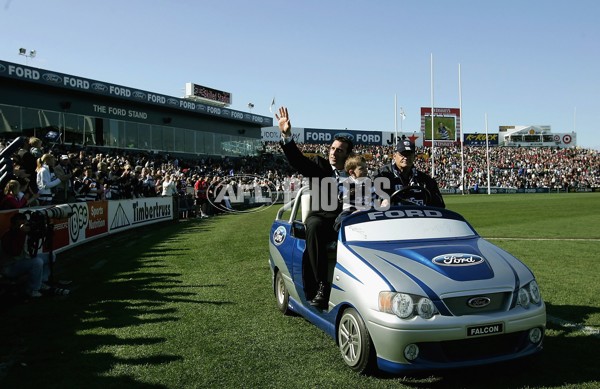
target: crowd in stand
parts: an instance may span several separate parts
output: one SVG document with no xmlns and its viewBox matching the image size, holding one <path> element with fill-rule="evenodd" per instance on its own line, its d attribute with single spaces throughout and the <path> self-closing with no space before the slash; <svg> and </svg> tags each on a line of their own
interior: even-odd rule
<svg viewBox="0 0 600 389">
<path fill-rule="evenodd" d="M 267 182 L 273 183 L 277 190 L 293 191 L 301 185 L 301 179 L 286 161 L 277 142 L 265 142 L 262 155 L 243 157 L 199 157 L 195 159 L 181 159 L 165 154 L 117 149 L 101 149 L 68 145 L 46 145 L 38 138 L 30 137 L 13 156 L 14 179 L 5 184 L 0 203 L 0 210 L 56 203 L 162 196 L 174 196 L 190 198 L 208 197 L 207 189 L 225 185 L 242 186 L 244 190 L 251 190 Z M 491 186 L 505 188 L 542 188 L 559 189 L 600 187 L 600 157 L 598 151 L 580 148 L 504 147 L 491 147 L 489 151 Z M 433 162 L 435 177 L 441 189 L 461 189 L 462 161 L 460 147 L 436 147 Z M 465 190 L 478 186 L 487 186 L 488 165 L 486 147 L 464 147 Z M 367 158 L 370 172 L 391 162 L 392 146 L 355 145 L 354 152 Z M 429 172 L 432 166 L 429 148 L 418 149 L 419 156 L 415 163 L 418 169 Z M 327 154 L 328 145 L 300 144 L 303 153 Z M 0 150 L 11 142 L 7 140 L 0 142 Z"/>
<path fill-rule="evenodd" d="M 494 187 L 507 188 L 546 188 L 555 189 L 588 188 L 600 188 L 600 153 L 596 150 L 577 148 L 539 147 L 490 147 L 489 151 L 490 169 L 490 185 Z M 434 175 L 441 189 L 460 189 L 463 166 L 460 145 L 450 147 L 436 147 L 433 159 Z M 480 187 L 487 186 L 488 167 L 485 147 L 467 146 L 464 149 L 464 159 L 465 189 L 472 188 L 477 185 Z M 371 173 L 380 167 L 392 162 L 392 146 L 383 146 L 355 145 L 354 152 L 365 156 Z M 421 148 L 418 152 L 418 157 L 415 162 L 416 167 L 421 171 L 431 172 L 430 148 Z M 327 154 L 328 145 L 310 144 L 301 144 L 300 148 L 305 153 Z M 279 153 L 279 145 L 274 142 L 266 145 L 267 150 L 273 153 Z"/>
</svg>

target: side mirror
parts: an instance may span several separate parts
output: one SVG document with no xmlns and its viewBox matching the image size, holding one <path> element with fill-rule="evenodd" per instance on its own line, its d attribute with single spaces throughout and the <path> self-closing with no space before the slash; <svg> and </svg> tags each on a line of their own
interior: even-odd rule
<svg viewBox="0 0 600 389">
<path fill-rule="evenodd" d="M 291 230 L 292 236 L 296 237 L 294 238 L 305 240 L 306 238 L 306 228 L 305 224 L 299 221 L 295 221 L 292 223 Z"/>
</svg>

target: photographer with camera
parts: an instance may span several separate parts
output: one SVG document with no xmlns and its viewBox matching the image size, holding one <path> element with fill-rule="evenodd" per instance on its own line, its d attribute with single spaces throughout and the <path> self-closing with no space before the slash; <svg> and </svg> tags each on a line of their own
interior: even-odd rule
<svg viewBox="0 0 600 389">
<path fill-rule="evenodd" d="M 31 297 L 37 298 L 41 296 L 40 290 L 47 290 L 51 288 L 45 283 L 48 281 L 50 273 L 50 255 L 45 253 L 37 253 L 31 257 L 27 249 L 27 243 L 28 235 L 31 230 L 29 223 L 25 214 L 21 213 L 17 213 L 10 218 L 10 229 L 3 236 L 1 241 L 0 258 L 0 272 L 6 277 L 14 279 L 22 276 L 27 275 L 26 293 Z"/>
</svg>

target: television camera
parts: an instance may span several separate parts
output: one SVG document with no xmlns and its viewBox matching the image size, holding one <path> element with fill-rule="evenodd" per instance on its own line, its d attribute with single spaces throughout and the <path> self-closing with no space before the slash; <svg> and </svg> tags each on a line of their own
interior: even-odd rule
<svg viewBox="0 0 600 389">
<path fill-rule="evenodd" d="M 65 204 L 54 206 L 47 208 L 24 211 L 24 213 L 27 219 L 29 228 L 27 250 L 32 257 L 36 255 L 39 249 L 45 246 L 50 251 L 52 251 L 52 246 L 54 230 L 54 224 L 52 223 L 52 219 L 66 219 L 74 214 L 72 207 L 67 204 Z"/>
</svg>

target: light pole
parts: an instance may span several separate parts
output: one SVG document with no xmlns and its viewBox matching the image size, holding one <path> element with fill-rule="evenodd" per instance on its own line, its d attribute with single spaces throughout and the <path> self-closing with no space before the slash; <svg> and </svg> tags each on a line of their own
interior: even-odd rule
<svg viewBox="0 0 600 389">
<path fill-rule="evenodd" d="M 26 66 L 28 63 L 28 58 L 33 58 L 35 57 L 37 53 L 36 50 L 30 50 L 28 54 L 27 51 L 25 48 L 19 48 L 19 55 L 25 56 L 26 58 Z"/>
</svg>

